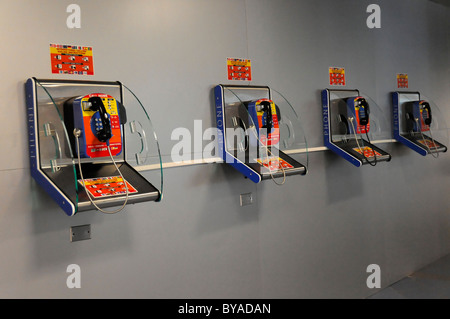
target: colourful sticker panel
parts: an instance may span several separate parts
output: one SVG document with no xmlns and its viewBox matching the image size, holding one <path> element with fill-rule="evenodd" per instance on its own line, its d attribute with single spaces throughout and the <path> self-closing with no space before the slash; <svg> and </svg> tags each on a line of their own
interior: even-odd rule
<svg viewBox="0 0 450 319">
<path fill-rule="evenodd" d="M 400 88 L 408 88 L 409 86 L 408 79 L 408 75 L 406 74 L 397 74 L 397 87 Z"/>
<path fill-rule="evenodd" d="M 251 66 L 251 60 L 247 59 L 227 58 L 227 64 L 228 80 L 252 81 Z"/>
<path fill-rule="evenodd" d="M 422 140 L 416 140 L 420 143 L 430 149 L 435 148 L 433 149 L 439 148 L 439 145 L 438 145 L 434 142 L 430 140 L 424 139 L 420 139 Z"/>
<path fill-rule="evenodd" d="M 276 108 L 275 104 L 272 100 L 266 99 L 260 99 L 256 104 L 256 106 L 260 105 L 262 101 L 263 102 L 270 102 L 270 106 L 272 115 L 272 121 L 273 125 L 271 130 L 268 134 L 268 138 L 266 134 L 260 134 L 260 141 L 262 145 L 278 145 L 280 138 L 280 132 L 278 120 L 278 116 L 276 112 Z M 257 115 L 259 128 L 262 128 L 267 121 L 267 117 L 263 122 L 264 113 L 266 112 L 262 111 L 257 111 Z"/>
<path fill-rule="evenodd" d="M 279 157 L 277 158 L 272 157 L 270 158 L 264 158 L 263 161 L 260 157 L 255 160 L 261 165 L 273 171 L 277 171 L 277 170 L 293 168 L 291 164 L 284 160 Z"/>
<path fill-rule="evenodd" d="M 102 198 L 114 196 L 119 195 L 126 195 L 126 188 L 122 178 L 119 176 L 114 176 L 108 177 L 86 179 L 84 181 L 87 191 L 95 198 Z M 136 193 L 138 192 L 133 186 L 126 181 L 126 186 L 127 184 L 129 194 Z M 83 182 L 81 179 L 77 181 L 83 186 Z"/>
<path fill-rule="evenodd" d="M 363 152 L 364 152 L 364 156 L 367 158 L 374 157 L 374 150 L 371 148 L 366 146 L 362 148 Z M 355 148 L 352 149 L 360 154 L 361 154 L 361 149 L 357 147 Z M 379 152 L 375 151 L 376 156 L 382 156 Z"/>
<path fill-rule="evenodd" d="M 81 105 L 89 101 L 90 97 L 100 97 L 110 118 L 112 136 L 109 141 L 112 156 L 120 154 L 122 150 L 122 140 L 118 106 L 115 98 L 109 95 L 95 93 L 83 97 L 81 101 Z M 107 148 L 107 144 L 98 140 L 92 129 L 86 129 L 85 132 L 86 148 L 86 152 L 89 157 L 105 157 L 110 155 Z M 85 128 L 90 128 L 101 123 L 100 117 L 96 118 L 93 115 L 97 112 L 90 110 L 84 110 L 82 106 L 83 121 Z"/>
<path fill-rule="evenodd" d="M 335 86 L 345 86 L 346 84 L 345 73 L 345 69 L 340 67 L 329 67 L 329 84 Z"/>
<path fill-rule="evenodd" d="M 92 47 L 77 46 L 73 45 L 68 45 L 50 44 L 51 69 L 53 74 L 65 74 L 88 75 L 94 75 L 93 60 L 93 52 Z"/>
</svg>

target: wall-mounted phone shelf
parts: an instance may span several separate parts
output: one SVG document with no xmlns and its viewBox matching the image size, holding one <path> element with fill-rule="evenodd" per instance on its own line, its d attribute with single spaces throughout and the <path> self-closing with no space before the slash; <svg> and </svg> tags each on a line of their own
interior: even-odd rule
<svg viewBox="0 0 450 319">
<path fill-rule="evenodd" d="M 71 216 L 78 212 L 98 209 L 103 211 L 105 208 L 146 201 L 159 201 L 162 196 L 162 171 L 159 147 L 148 113 L 133 93 L 119 82 L 55 80 L 29 78 L 26 83 L 26 96 L 28 119 L 31 175 L 61 207 L 67 215 Z M 145 178 L 137 171 L 141 165 L 159 165 L 160 169 L 155 171 L 150 178 Z M 159 189 L 153 185 L 159 185 Z"/>
<path fill-rule="evenodd" d="M 218 146 L 220 155 L 225 163 L 229 164 L 238 170 L 244 175 L 256 183 L 266 179 L 282 178 L 284 183 L 286 176 L 306 174 L 307 168 L 298 160 L 286 154 L 291 149 L 307 149 L 305 136 L 297 116 L 291 105 L 282 95 L 266 86 L 252 86 L 218 85 L 214 88 L 215 98 L 216 121 L 219 134 Z M 303 152 L 304 158 L 308 157 Z"/>
<path fill-rule="evenodd" d="M 381 111 L 369 98 L 362 95 L 359 90 L 333 89 L 326 89 L 322 91 L 322 107 L 324 139 L 324 143 L 326 147 L 358 167 L 365 165 L 375 166 L 379 162 L 390 161 L 391 155 L 379 147 L 374 145 L 370 140 L 379 140 L 392 141 L 386 137 L 389 137 Z"/>
<path fill-rule="evenodd" d="M 394 135 L 395 139 L 423 156 L 430 155 L 437 157 L 439 153 L 447 151 L 447 147 L 441 142 L 448 143 L 448 128 L 438 107 L 428 99 L 424 97 L 418 92 L 402 92 L 398 91 L 392 93 L 394 128 Z"/>
</svg>

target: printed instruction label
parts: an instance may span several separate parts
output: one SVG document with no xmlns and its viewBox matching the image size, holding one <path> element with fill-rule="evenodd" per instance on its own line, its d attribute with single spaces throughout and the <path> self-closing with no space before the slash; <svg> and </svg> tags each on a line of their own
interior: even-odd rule
<svg viewBox="0 0 450 319">
<path fill-rule="evenodd" d="M 111 177 L 106 177 L 87 179 L 84 180 L 85 185 L 88 192 L 95 198 L 103 198 L 118 195 L 126 195 L 126 188 L 122 178 L 119 176 L 113 176 Z M 137 193 L 138 191 L 126 181 L 126 186 L 127 184 L 129 194 L 133 193 Z M 83 181 L 80 179 L 78 181 L 83 187 Z"/>
<path fill-rule="evenodd" d="M 346 85 L 345 72 L 345 68 L 339 67 L 329 67 L 329 84 L 335 86 L 344 86 Z"/>
<path fill-rule="evenodd" d="M 420 143 L 430 149 L 434 148 L 435 149 L 439 148 L 439 145 L 438 145 L 434 142 L 430 140 L 426 139 L 419 139 L 421 140 L 416 140 Z"/>
<path fill-rule="evenodd" d="M 361 149 L 364 153 L 364 156 L 367 158 L 374 157 L 374 151 L 377 157 L 378 156 L 383 156 L 378 152 L 373 150 L 372 148 L 366 146 L 360 149 L 358 146 L 352 149 L 360 154 L 362 154 Z"/>
<path fill-rule="evenodd" d="M 408 75 L 406 74 L 397 74 L 396 79 L 397 77 L 397 88 L 408 88 L 409 86 L 408 79 Z"/>
<path fill-rule="evenodd" d="M 94 75 L 93 62 L 93 52 L 92 47 L 70 45 L 50 44 L 51 69 L 53 74 L 66 74 L 89 75 Z"/>
<path fill-rule="evenodd" d="M 294 168 L 291 164 L 284 160 L 279 157 L 278 158 L 272 157 L 268 158 L 264 158 L 263 161 L 260 157 L 255 160 L 261 165 L 273 171 L 284 169 Z"/>
<path fill-rule="evenodd" d="M 227 64 L 228 80 L 252 81 L 251 66 L 251 60 L 247 59 L 227 58 Z"/>
</svg>

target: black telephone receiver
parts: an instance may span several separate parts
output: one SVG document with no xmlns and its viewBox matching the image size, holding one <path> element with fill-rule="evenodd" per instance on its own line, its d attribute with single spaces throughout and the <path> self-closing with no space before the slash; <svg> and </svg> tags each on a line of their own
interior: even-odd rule
<svg viewBox="0 0 450 319">
<path fill-rule="evenodd" d="M 348 134 L 350 131 L 349 124 L 347 118 L 343 114 L 339 114 L 338 116 L 339 134 Z"/>
<path fill-rule="evenodd" d="M 91 103 L 90 110 L 99 112 L 101 121 L 102 123 L 102 127 L 95 132 L 94 133 L 98 139 L 98 140 L 102 142 L 106 142 L 112 137 L 111 128 L 111 123 L 108 114 L 101 98 L 97 96 L 96 97 L 92 97 L 87 101 Z"/>
<path fill-rule="evenodd" d="M 365 126 L 366 125 L 369 123 L 369 119 L 370 111 L 369 105 L 365 99 L 363 98 L 358 98 L 356 101 L 358 107 L 359 105 L 359 125 Z"/>
<path fill-rule="evenodd" d="M 273 123 L 272 110 L 270 102 L 266 101 L 262 101 L 260 105 L 261 107 L 261 111 L 265 112 L 266 116 L 266 119 L 265 124 L 261 127 L 267 129 L 267 132 L 270 132 L 273 126 Z"/>
<path fill-rule="evenodd" d="M 406 131 L 411 132 L 413 132 L 414 131 L 415 123 L 414 117 L 412 113 L 410 112 L 406 112 L 405 117 L 406 115 Z"/>
<path fill-rule="evenodd" d="M 338 122 L 344 124 L 347 129 L 347 133 L 350 134 L 350 133 L 361 134 L 368 132 L 370 128 L 370 120 L 369 122 L 370 109 L 369 104 L 365 98 L 361 96 L 356 96 L 343 99 L 343 103 L 339 103 L 338 107 L 339 111 Z"/>
<path fill-rule="evenodd" d="M 428 131 L 430 126 L 432 122 L 432 114 L 430 105 L 427 101 L 421 100 L 420 101 L 408 102 L 405 107 L 406 115 L 406 127 L 407 131 L 411 132 L 415 132 Z"/>
<path fill-rule="evenodd" d="M 422 107 L 422 117 L 424 121 L 425 124 L 429 126 L 430 125 L 432 121 L 432 117 L 431 108 L 429 104 L 429 103 L 424 101 L 424 102 L 421 103 Z"/>
</svg>

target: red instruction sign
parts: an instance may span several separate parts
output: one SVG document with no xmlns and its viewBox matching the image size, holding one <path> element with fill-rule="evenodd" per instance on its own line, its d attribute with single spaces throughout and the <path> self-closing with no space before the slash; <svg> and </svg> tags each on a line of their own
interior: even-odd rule
<svg viewBox="0 0 450 319">
<path fill-rule="evenodd" d="M 270 158 L 263 158 L 265 159 L 257 158 L 256 160 L 259 164 L 273 171 L 292 168 L 294 167 L 289 163 L 283 159 L 282 160 L 279 156 L 278 158 L 272 157 L 268 157 Z"/>
<path fill-rule="evenodd" d="M 433 141 L 425 139 L 420 139 L 422 140 L 418 140 L 418 142 L 424 145 L 428 148 L 430 149 L 432 148 L 436 149 L 440 146 L 438 145 Z"/>
<path fill-rule="evenodd" d="M 344 86 L 346 85 L 345 74 L 345 69 L 340 67 L 329 67 L 329 83 L 330 85 L 339 86 Z"/>
<path fill-rule="evenodd" d="M 89 75 L 94 75 L 93 62 L 93 52 L 92 47 L 70 45 L 50 44 L 51 69 L 53 74 L 66 74 Z"/>
<path fill-rule="evenodd" d="M 126 188 L 123 179 L 119 176 L 113 176 L 111 177 L 106 177 L 86 179 L 84 181 L 85 186 L 87 191 L 95 198 L 100 198 L 113 196 L 118 195 L 126 195 L 128 187 L 128 194 L 139 192 L 125 180 L 127 186 Z M 82 185 L 83 185 L 82 179 L 77 181 Z"/>
<path fill-rule="evenodd" d="M 227 58 L 227 62 L 228 80 L 233 80 L 250 81 L 252 80 L 251 69 L 251 61 L 247 59 L 246 59 Z"/>
<path fill-rule="evenodd" d="M 408 75 L 406 74 L 397 74 L 397 87 L 400 88 L 408 88 L 409 84 L 408 83 Z"/>
<path fill-rule="evenodd" d="M 382 155 L 378 152 L 369 147 L 366 146 L 361 149 L 357 147 L 355 148 L 353 148 L 353 150 L 361 154 L 361 151 L 363 151 L 365 158 L 374 157 L 374 153 L 375 151 L 375 155 L 381 157 Z"/>
</svg>

